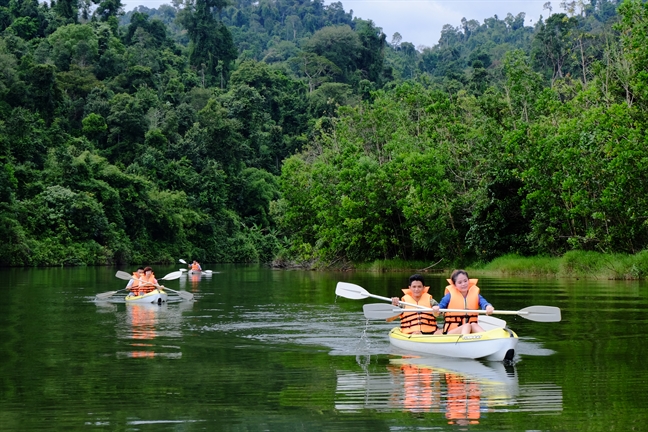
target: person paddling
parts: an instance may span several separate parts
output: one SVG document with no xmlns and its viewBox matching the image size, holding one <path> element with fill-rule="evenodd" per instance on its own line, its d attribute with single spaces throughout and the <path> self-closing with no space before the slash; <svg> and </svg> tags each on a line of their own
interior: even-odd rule
<svg viewBox="0 0 648 432">
<path fill-rule="evenodd" d="M 202 270 L 202 269 L 199 263 L 195 260 L 193 260 L 192 264 L 189 265 L 190 270 L 193 272 L 201 272 Z"/>
<path fill-rule="evenodd" d="M 438 334 L 442 332 L 437 325 L 435 316 L 429 312 L 421 312 L 417 313 L 409 312 L 404 312 L 400 314 L 401 330 L 402 333 L 411 334 Z M 424 285 L 424 279 L 420 274 L 415 274 L 409 277 L 409 284 L 408 288 L 402 290 L 405 295 L 400 299 L 397 297 L 392 297 L 392 304 L 397 306 L 402 302 L 414 304 L 414 303 L 426 308 L 430 308 L 438 304 L 428 292 L 429 287 Z M 415 310 L 415 307 L 406 305 L 404 309 L 411 310 Z"/>
<path fill-rule="evenodd" d="M 139 295 L 145 294 L 151 292 L 157 288 L 155 285 L 158 285 L 158 282 L 154 275 L 153 270 L 149 265 L 144 270 L 144 274 L 140 281 L 140 288 Z M 160 288 L 164 288 L 163 286 Z"/>
<path fill-rule="evenodd" d="M 489 316 L 494 312 L 494 308 L 485 298 L 481 296 L 479 287 L 477 285 L 478 279 L 469 279 L 468 274 L 465 270 L 455 270 L 448 281 L 449 283 L 445 290 L 445 294 L 438 305 L 432 307 L 433 313 L 435 317 L 439 315 L 439 309 L 458 309 L 475 310 L 480 309 L 485 310 Z M 453 313 L 447 312 L 445 315 L 445 321 L 443 329 L 443 334 L 464 334 L 484 332 L 483 328 L 478 323 L 478 314 L 460 313 Z"/>
<path fill-rule="evenodd" d="M 133 273 L 133 277 L 129 281 L 126 287 L 130 290 L 129 295 L 134 296 L 139 295 L 140 285 L 141 281 L 144 276 L 145 272 L 143 267 L 139 267 L 136 272 Z"/>
</svg>

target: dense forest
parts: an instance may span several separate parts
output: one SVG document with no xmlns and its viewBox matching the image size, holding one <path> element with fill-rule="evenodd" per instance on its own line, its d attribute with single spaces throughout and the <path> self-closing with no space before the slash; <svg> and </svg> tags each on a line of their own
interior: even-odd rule
<svg viewBox="0 0 648 432">
<path fill-rule="evenodd" d="M 547 17 L 527 27 L 523 13 L 445 25 L 436 44 L 416 47 L 396 33 L 388 38 L 376 22 L 354 18 L 339 2 L 326 5 L 321 0 L 173 0 L 172 4 L 126 12 L 120 0 L 0 0 L 0 266 L 91 265 L 130 263 L 170 263 L 180 256 L 211 262 L 257 262 L 318 267 L 393 258 L 457 262 L 486 261 L 507 253 L 559 255 L 571 250 L 638 253 L 648 245 L 647 143 L 648 85 L 648 4 L 639 0 L 596 0 L 562 3 L 560 13 L 546 3 Z"/>
</svg>

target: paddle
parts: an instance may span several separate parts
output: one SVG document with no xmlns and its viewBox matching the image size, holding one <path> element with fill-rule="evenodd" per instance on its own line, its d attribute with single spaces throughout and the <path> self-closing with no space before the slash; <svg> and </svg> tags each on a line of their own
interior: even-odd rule
<svg viewBox="0 0 648 432">
<path fill-rule="evenodd" d="M 121 288 L 123 289 L 112 291 L 110 291 L 102 293 L 96 294 L 96 298 L 100 300 L 103 300 L 108 298 L 112 296 L 118 292 L 123 291 L 129 289 L 127 288 Z"/>
<path fill-rule="evenodd" d="M 367 319 L 373 319 L 380 320 L 384 319 L 388 321 L 391 321 L 399 317 L 402 312 L 417 312 L 417 310 L 407 309 L 398 309 L 393 306 L 382 304 L 365 304 L 363 307 L 364 314 Z M 506 321 L 495 317 L 480 315 L 479 320 L 480 324 L 484 323 L 488 326 L 502 328 L 506 326 Z"/>
<path fill-rule="evenodd" d="M 163 287 L 157 284 L 147 283 L 148 285 L 152 285 L 178 294 L 178 296 L 186 300 L 192 300 L 194 297 L 194 295 L 188 292 L 184 291 L 177 291 L 167 287 Z M 177 271 L 168 274 L 157 280 L 172 280 L 177 279 L 181 277 L 182 273 L 181 271 Z M 126 272 L 122 271 L 117 271 L 115 276 L 119 278 L 124 280 L 128 280 L 133 279 L 133 276 Z M 115 293 L 122 290 L 117 290 L 117 291 L 102 293 L 96 296 L 101 299 L 109 297 Z M 121 289 L 123 290 L 127 288 Z"/>
<path fill-rule="evenodd" d="M 338 282 L 336 289 L 336 295 L 350 299 L 363 299 L 369 297 L 375 298 L 387 301 L 391 303 L 392 299 L 390 298 L 374 295 L 368 292 L 360 286 L 354 284 L 343 282 Z M 400 305 L 405 305 L 414 307 L 419 308 L 423 308 L 422 306 L 415 304 L 408 303 L 400 301 L 399 302 Z M 391 305 L 389 309 L 393 309 L 395 306 Z"/>
<path fill-rule="evenodd" d="M 207 275 L 214 273 L 211 271 L 213 270 L 201 270 L 201 273 Z M 187 264 L 187 262 L 183 259 L 179 259 L 179 263 L 180 262 L 184 264 Z M 188 270 L 183 270 L 186 271 Z M 182 269 L 181 270 L 182 272 Z"/>
<path fill-rule="evenodd" d="M 532 321 L 543 322 L 559 322 L 561 319 L 561 313 L 559 308 L 550 306 L 532 306 L 516 311 L 495 310 L 493 314 L 516 315 Z M 404 312 L 415 312 L 409 309 L 399 309 L 391 305 L 377 304 L 366 304 L 363 307 L 366 319 L 387 319 Z M 486 314 L 485 310 L 444 309 L 443 309 L 440 309 L 439 312 Z M 418 308 L 416 312 L 432 312 L 431 308 Z"/>
</svg>

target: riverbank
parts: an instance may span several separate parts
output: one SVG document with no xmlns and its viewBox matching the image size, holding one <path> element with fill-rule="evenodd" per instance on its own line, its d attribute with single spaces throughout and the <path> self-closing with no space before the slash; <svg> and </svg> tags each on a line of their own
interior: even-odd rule
<svg viewBox="0 0 648 432">
<path fill-rule="evenodd" d="M 463 266 L 466 270 L 487 275 L 521 275 L 547 277 L 604 279 L 619 280 L 633 280 L 646 279 L 648 275 L 648 250 L 633 255 L 625 254 L 606 254 L 588 251 L 571 251 L 560 257 L 523 257 L 516 255 L 508 255 L 500 257 L 488 263 L 476 263 Z M 427 273 L 451 272 L 455 268 L 442 261 L 436 264 L 427 262 L 396 260 L 380 260 L 365 264 L 358 264 L 352 267 L 357 271 L 381 272 L 398 271 L 405 271 Z"/>
</svg>

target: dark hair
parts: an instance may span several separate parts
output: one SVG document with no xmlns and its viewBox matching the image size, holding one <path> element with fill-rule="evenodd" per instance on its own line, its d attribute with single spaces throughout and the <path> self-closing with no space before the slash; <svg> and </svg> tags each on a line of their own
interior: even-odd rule
<svg viewBox="0 0 648 432">
<path fill-rule="evenodd" d="M 423 276 L 422 276 L 419 274 L 415 274 L 409 277 L 409 283 L 410 287 L 412 283 L 414 281 L 419 281 L 424 285 L 425 285 Z"/>
<path fill-rule="evenodd" d="M 456 270 L 455 269 L 451 275 L 451 279 L 454 285 L 456 283 L 456 279 L 457 279 L 459 275 L 463 274 L 469 279 L 468 273 L 465 270 L 459 269 Z"/>
<path fill-rule="evenodd" d="M 145 267 L 144 270 L 145 272 L 149 271 L 153 271 L 153 269 L 149 266 Z"/>
</svg>

